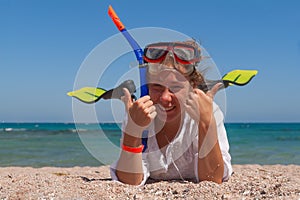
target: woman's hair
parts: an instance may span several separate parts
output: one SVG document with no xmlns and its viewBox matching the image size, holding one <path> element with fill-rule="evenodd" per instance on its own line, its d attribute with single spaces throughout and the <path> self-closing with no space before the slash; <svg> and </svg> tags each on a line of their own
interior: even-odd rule
<svg viewBox="0 0 300 200">
<path fill-rule="evenodd" d="M 205 81 L 203 76 L 196 68 L 196 66 L 194 70 L 188 77 L 189 81 L 192 87 L 195 88 L 199 87 L 201 84 L 201 86 L 205 85 Z M 207 89 L 206 87 L 202 87 L 204 88 L 199 88 L 205 91 L 206 93 Z"/>
<path fill-rule="evenodd" d="M 200 71 L 197 70 L 197 66 L 201 61 L 201 49 L 199 44 L 194 40 L 188 40 L 183 42 L 184 44 L 188 44 L 194 47 L 198 50 L 198 55 L 200 55 L 200 60 L 198 62 L 194 63 L 194 71 L 188 76 L 189 80 L 190 83 L 193 88 L 198 88 L 196 87 L 202 86 L 199 88 L 206 92 L 207 90 L 206 83 L 205 85 L 205 80 L 203 76 Z"/>
</svg>

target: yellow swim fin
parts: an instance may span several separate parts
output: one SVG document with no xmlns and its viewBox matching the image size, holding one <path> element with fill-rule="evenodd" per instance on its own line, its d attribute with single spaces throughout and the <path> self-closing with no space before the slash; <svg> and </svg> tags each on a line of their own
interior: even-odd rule
<svg viewBox="0 0 300 200">
<path fill-rule="evenodd" d="M 78 99 L 83 102 L 88 103 L 94 103 L 100 99 L 102 95 L 107 91 L 101 88 L 87 87 L 85 87 L 75 91 L 69 92 L 66 94 L 72 97 L 74 97 Z"/>
<path fill-rule="evenodd" d="M 74 97 L 81 101 L 85 103 L 94 103 L 100 100 L 101 99 L 120 99 L 123 94 L 123 88 L 127 88 L 132 95 L 136 90 L 136 86 L 135 86 L 133 81 L 131 80 L 126 80 L 117 87 L 109 90 L 106 90 L 102 88 L 86 87 L 80 89 L 75 91 L 69 92 L 66 94 L 72 97 Z M 131 97 L 135 98 L 133 95 Z"/>
<path fill-rule="evenodd" d="M 229 85 L 233 85 L 231 84 L 242 86 L 248 84 L 251 80 L 258 72 L 257 70 L 234 70 L 224 75 L 222 79 L 226 86 L 226 82 Z"/>
</svg>

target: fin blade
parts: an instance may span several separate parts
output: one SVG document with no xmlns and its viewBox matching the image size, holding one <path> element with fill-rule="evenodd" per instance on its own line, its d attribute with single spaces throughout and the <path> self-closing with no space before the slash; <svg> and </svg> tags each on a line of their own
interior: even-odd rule
<svg viewBox="0 0 300 200">
<path fill-rule="evenodd" d="M 101 88 L 87 87 L 85 87 L 75 91 L 69 92 L 66 94 L 72 97 L 74 97 L 78 99 L 83 102 L 88 103 L 93 103 L 99 100 L 101 97 L 101 96 L 107 91 Z"/>
<path fill-rule="evenodd" d="M 248 84 L 251 80 L 258 72 L 257 70 L 234 70 L 224 75 L 222 79 L 224 81 L 226 81 L 232 84 L 239 85 L 241 86 L 244 85 Z"/>
</svg>

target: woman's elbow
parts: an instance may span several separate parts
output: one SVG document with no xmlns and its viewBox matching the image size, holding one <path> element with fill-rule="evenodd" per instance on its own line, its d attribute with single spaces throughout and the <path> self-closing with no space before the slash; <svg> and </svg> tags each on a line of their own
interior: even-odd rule
<svg viewBox="0 0 300 200">
<path fill-rule="evenodd" d="M 140 185 L 143 179 L 143 174 L 139 173 L 131 173 L 120 171 L 117 170 L 116 173 L 117 176 L 119 181 L 125 184 L 134 185 Z"/>
</svg>

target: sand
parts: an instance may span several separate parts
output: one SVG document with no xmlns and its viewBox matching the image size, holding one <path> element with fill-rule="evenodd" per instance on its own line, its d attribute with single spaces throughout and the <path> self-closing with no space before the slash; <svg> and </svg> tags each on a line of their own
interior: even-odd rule
<svg viewBox="0 0 300 200">
<path fill-rule="evenodd" d="M 64 199 L 62 200 L 71 199 L 132 199 L 289 199 L 300 199 L 300 165 L 233 165 L 234 173 L 228 182 L 220 184 L 205 181 L 200 183 L 177 181 L 161 181 L 147 184 L 139 187 L 122 184 L 115 182 L 110 179 L 109 170 L 109 166 L 93 167 L 56 168 L 52 167 L 37 168 L 23 167 L 6 167 L 0 168 L 0 199 Z"/>
</svg>

